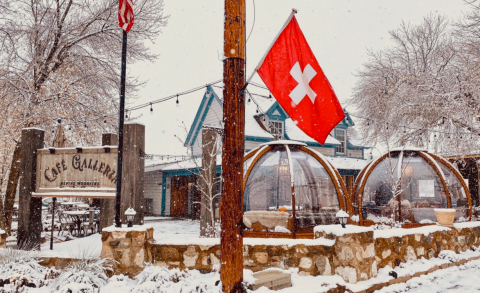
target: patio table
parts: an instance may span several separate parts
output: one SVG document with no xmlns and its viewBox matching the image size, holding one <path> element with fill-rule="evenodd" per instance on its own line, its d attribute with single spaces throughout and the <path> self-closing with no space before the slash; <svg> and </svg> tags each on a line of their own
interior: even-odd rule
<svg viewBox="0 0 480 293">
<path fill-rule="evenodd" d="M 84 220 L 83 218 L 90 213 L 93 213 L 98 214 L 99 212 L 99 210 L 92 210 L 86 211 L 82 210 L 84 211 L 64 211 L 63 214 L 72 216 L 73 217 L 77 227 L 77 236 L 79 236 L 80 235 L 81 225 Z"/>
</svg>

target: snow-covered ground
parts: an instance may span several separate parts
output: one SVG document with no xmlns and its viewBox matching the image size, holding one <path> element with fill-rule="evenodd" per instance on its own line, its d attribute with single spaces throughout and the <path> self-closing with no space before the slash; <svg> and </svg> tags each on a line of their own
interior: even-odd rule
<svg viewBox="0 0 480 293">
<path fill-rule="evenodd" d="M 84 292 L 114 292 L 118 293 L 137 292 L 163 292 L 167 293 L 184 292 L 188 293 L 192 292 L 215 293 L 220 292 L 221 287 L 214 284 L 221 278 L 217 272 L 202 274 L 195 270 L 184 272 L 148 265 L 143 274 L 133 279 L 123 276 L 115 276 L 96 280 L 101 283 L 99 290 L 88 290 Z M 459 260 L 480 256 L 480 248 L 475 251 L 470 250 L 456 255 L 453 251 L 442 251 L 441 257 L 428 260 L 422 258 L 415 262 L 402 263 L 394 269 L 387 267 L 380 269 L 376 278 L 354 284 L 346 284 L 339 275 L 331 276 L 300 276 L 297 268 L 283 271 L 291 274 L 293 287 L 283 289 L 276 292 L 287 293 L 314 293 L 325 292 L 338 284 L 345 286 L 354 292 L 364 290 L 375 284 L 387 282 L 393 278 L 388 274 L 394 270 L 399 277 L 425 271 L 433 267 Z M 414 278 L 406 282 L 389 286 L 377 291 L 382 293 L 405 292 L 478 292 L 480 288 L 480 260 L 473 260 L 461 266 L 439 270 L 430 274 Z M 199 221 L 172 219 L 161 217 L 147 220 L 145 225 L 155 227 L 154 236 L 157 242 L 193 240 L 198 241 L 199 227 Z M 49 250 L 49 243 L 43 244 L 40 256 L 51 256 L 98 259 L 101 247 L 101 234 L 95 234 L 90 236 L 61 243 L 55 243 L 53 252 Z M 46 281 L 41 288 L 30 288 L 24 292 L 40 293 L 53 292 L 79 292 L 83 288 L 92 288 L 92 284 L 84 284 L 70 280 L 83 280 L 85 275 L 81 273 L 72 274 L 66 270 L 56 272 L 59 276 L 54 280 Z M 244 280 L 252 282 L 253 271 L 244 270 Z M 2 269 L 0 252 L 0 279 L 4 279 L 9 270 Z M 34 278 L 35 273 L 26 273 L 30 282 L 42 282 Z M 264 287 L 254 292 L 263 293 L 274 292 Z M 48 272 L 41 272 L 36 275 L 43 276 Z M 205 239 L 209 241 L 218 241 L 218 239 Z M 60 287 L 58 280 L 64 280 Z M 13 292 L 8 290 L 2 291 L 0 287 L 0 292 Z"/>
<path fill-rule="evenodd" d="M 452 267 L 436 271 L 429 274 L 413 278 L 406 282 L 392 285 L 377 291 L 379 293 L 409 292 L 414 293 L 422 293 L 426 292 L 430 293 L 443 292 L 458 292 L 467 293 L 474 292 L 478 293 L 480 290 L 480 260 L 476 260 L 466 263 L 465 265 Z"/>
</svg>

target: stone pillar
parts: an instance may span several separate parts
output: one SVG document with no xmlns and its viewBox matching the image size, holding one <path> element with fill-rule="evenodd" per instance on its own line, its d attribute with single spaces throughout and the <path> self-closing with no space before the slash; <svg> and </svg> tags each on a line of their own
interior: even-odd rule
<svg viewBox="0 0 480 293">
<path fill-rule="evenodd" d="M 42 202 L 40 197 L 32 197 L 32 192 L 35 192 L 36 176 L 37 154 L 37 150 L 44 147 L 44 131 L 36 128 L 22 128 L 21 144 L 22 152 L 20 174 L 19 207 L 18 226 L 17 243 L 17 247 L 21 249 L 39 249 L 41 239 L 42 224 L 41 220 L 42 214 Z"/>
<path fill-rule="evenodd" d="M 321 225 L 315 227 L 315 238 L 323 238 L 335 240 L 333 262 L 334 272 L 342 277 L 347 283 L 355 283 L 369 279 L 377 276 L 377 266 L 374 235 L 372 227 L 363 227 L 351 225 L 346 225 L 346 228 L 343 228 L 339 225 Z"/>
<path fill-rule="evenodd" d="M 114 220 L 114 216 L 115 210 L 114 212 L 115 199 L 99 199 L 100 205 L 100 230 L 113 224 Z M 118 138 L 117 134 L 109 133 L 105 133 L 107 134 L 102 134 L 102 146 L 113 146 L 118 147 Z"/>
<path fill-rule="evenodd" d="M 125 210 L 131 206 L 132 206 L 137 213 L 135 217 L 134 224 L 138 225 L 143 224 L 145 204 L 144 195 L 144 177 L 145 165 L 144 161 L 145 151 L 145 126 L 138 123 L 125 123 L 124 128 L 124 142 L 123 146 L 124 150 L 123 159 L 123 174 L 121 201 L 121 215 L 122 223 L 126 223 L 126 218 L 124 214 Z"/>
<path fill-rule="evenodd" d="M 201 200 L 200 211 L 200 236 L 205 237 L 211 237 L 212 230 L 211 232 L 212 214 L 206 207 L 210 206 L 209 195 L 213 197 L 218 191 L 213 189 L 216 175 L 216 157 L 218 148 L 217 137 L 218 137 L 217 130 L 208 128 L 204 128 L 202 131 L 202 166 L 201 175 L 199 179 Z M 215 209 L 214 205 L 211 209 Z"/>
<path fill-rule="evenodd" d="M 143 270 L 144 263 L 151 263 L 152 261 L 151 241 L 153 241 L 153 236 L 154 228 L 142 225 L 143 226 L 135 226 L 131 228 L 117 228 L 113 226 L 106 228 L 102 231 L 102 243 L 101 258 L 113 258 L 116 262 L 113 267 L 115 274 L 125 274 L 133 277 L 138 273 Z"/>
</svg>

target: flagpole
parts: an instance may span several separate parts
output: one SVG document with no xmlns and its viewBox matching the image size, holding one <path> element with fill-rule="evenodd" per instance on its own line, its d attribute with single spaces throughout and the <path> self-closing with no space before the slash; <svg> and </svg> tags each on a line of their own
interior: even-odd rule
<svg viewBox="0 0 480 293">
<path fill-rule="evenodd" d="M 119 118 L 118 141 L 117 168 L 116 190 L 115 205 L 115 226 L 120 228 L 122 226 L 121 215 L 121 199 L 122 177 L 123 146 L 123 134 L 124 122 L 125 100 L 126 61 L 127 49 L 127 33 L 123 28 L 122 30 L 123 34 L 122 49 L 121 73 L 120 90 L 120 105 Z"/>
<path fill-rule="evenodd" d="M 260 68 L 264 61 L 266 57 L 266 56 L 275 43 L 278 38 L 285 28 L 289 23 L 296 13 L 298 12 L 297 9 L 293 8 L 291 13 L 280 30 L 275 37 L 268 48 L 263 56 L 260 60 L 258 64 L 254 69 L 252 73 L 245 83 L 245 87 L 247 86 L 259 68 Z"/>
</svg>

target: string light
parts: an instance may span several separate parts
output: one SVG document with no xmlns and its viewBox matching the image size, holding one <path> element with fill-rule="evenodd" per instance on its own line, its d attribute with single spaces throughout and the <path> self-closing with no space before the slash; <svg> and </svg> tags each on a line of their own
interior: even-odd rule
<svg viewBox="0 0 480 293">
<path fill-rule="evenodd" d="M 128 119 L 128 109 L 125 113 L 125 118 Z"/>
<path fill-rule="evenodd" d="M 176 106 L 179 107 L 179 102 L 178 95 L 177 93 Z"/>
<path fill-rule="evenodd" d="M 58 124 L 61 124 L 61 119 L 59 119 L 61 118 L 57 119 Z"/>
<path fill-rule="evenodd" d="M 153 107 L 151 102 L 150 105 L 151 108 L 150 109 L 150 114 L 154 115 L 153 114 Z"/>
<path fill-rule="evenodd" d="M 257 105 L 256 113 L 258 114 L 259 113 L 259 109 Z"/>
</svg>

